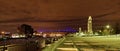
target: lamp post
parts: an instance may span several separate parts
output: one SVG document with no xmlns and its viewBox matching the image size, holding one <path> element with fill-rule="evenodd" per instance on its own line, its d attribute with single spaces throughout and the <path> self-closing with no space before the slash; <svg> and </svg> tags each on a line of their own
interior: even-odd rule
<svg viewBox="0 0 120 51">
<path fill-rule="evenodd" d="M 109 29 L 110 29 L 110 25 L 106 25 L 106 28 Z"/>
<path fill-rule="evenodd" d="M 106 25 L 104 30 L 106 35 L 110 35 L 111 33 L 111 26 L 110 25 Z"/>
<path fill-rule="evenodd" d="M 5 34 L 5 32 L 3 31 L 0 33 Z"/>
</svg>

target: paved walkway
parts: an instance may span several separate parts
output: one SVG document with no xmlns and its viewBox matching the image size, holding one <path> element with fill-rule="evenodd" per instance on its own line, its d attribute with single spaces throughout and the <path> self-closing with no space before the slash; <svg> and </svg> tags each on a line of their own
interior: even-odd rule
<svg viewBox="0 0 120 51">
<path fill-rule="evenodd" d="M 120 41 L 120 39 L 112 38 L 107 38 L 93 37 L 65 37 L 64 41 L 63 42 L 61 41 L 56 42 L 46 47 L 45 50 L 41 50 L 44 51 L 120 51 L 120 46 L 118 45 L 117 47 L 117 44 L 120 44 L 120 42 L 117 41 Z"/>
<path fill-rule="evenodd" d="M 41 50 L 44 51 L 55 51 L 56 48 L 62 43 L 64 43 L 62 42 L 66 39 L 64 38 L 62 38 L 56 41 L 54 41 L 54 43 L 46 45 L 47 46 L 43 49 Z"/>
<path fill-rule="evenodd" d="M 65 41 L 63 41 L 65 42 L 60 45 L 59 45 L 58 49 L 57 47 L 55 51 L 120 51 L 120 49 L 114 48 L 111 47 L 106 45 L 107 44 L 102 44 L 102 42 L 100 43 L 96 41 L 94 42 L 95 41 L 90 42 L 92 41 L 88 41 L 84 39 L 73 37 L 67 37 Z"/>
</svg>

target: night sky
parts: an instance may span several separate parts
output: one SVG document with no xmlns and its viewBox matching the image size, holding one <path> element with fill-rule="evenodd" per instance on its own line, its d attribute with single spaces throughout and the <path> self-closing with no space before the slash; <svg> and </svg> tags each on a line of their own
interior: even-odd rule
<svg viewBox="0 0 120 51">
<path fill-rule="evenodd" d="M 119 23 L 120 17 L 120 0 L 23 0 L 25 1 L 21 0 L 0 0 L 0 31 L 4 30 L 5 31 L 15 31 L 19 25 L 24 24 L 22 23 L 32 25 L 35 30 L 42 29 L 50 29 L 48 30 L 55 29 L 61 29 L 67 27 L 71 27 L 75 29 L 79 27 L 83 27 L 81 28 L 86 29 L 88 16 L 92 16 L 93 18 L 93 24 L 94 28 L 96 27 L 103 26 L 107 24 L 115 25 L 113 24 L 118 23 Z"/>
</svg>

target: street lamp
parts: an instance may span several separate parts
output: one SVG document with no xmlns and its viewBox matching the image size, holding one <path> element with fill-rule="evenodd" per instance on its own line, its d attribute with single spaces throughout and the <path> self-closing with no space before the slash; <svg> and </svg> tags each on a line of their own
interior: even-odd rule
<svg viewBox="0 0 120 51">
<path fill-rule="evenodd" d="M 3 31 L 0 33 L 5 34 L 5 32 Z"/>
<path fill-rule="evenodd" d="M 106 28 L 109 29 L 110 27 L 110 25 L 106 25 Z"/>
<path fill-rule="evenodd" d="M 110 35 L 112 33 L 112 29 L 111 25 L 106 25 L 105 27 L 106 33 Z"/>
</svg>

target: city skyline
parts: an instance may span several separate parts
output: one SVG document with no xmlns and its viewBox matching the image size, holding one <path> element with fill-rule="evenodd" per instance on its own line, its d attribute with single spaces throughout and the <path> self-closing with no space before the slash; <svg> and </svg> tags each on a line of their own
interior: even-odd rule
<svg viewBox="0 0 120 51">
<path fill-rule="evenodd" d="M 13 31 L 17 29 L 17 25 L 18 26 L 22 24 L 29 24 L 33 26 L 33 28 L 35 28 L 37 30 L 41 28 L 51 29 L 58 28 L 70 27 L 77 28 L 82 27 L 80 28 L 86 29 L 87 27 L 87 19 L 89 15 L 93 17 L 93 27 L 95 28 L 100 26 L 100 27 L 105 25 L 108 24 L 113 25 L 117 23 L 119 23 L 120 16 L 119 18 L 120 12 L 120 4 L 119 6 L 120 1 L 118 0 L 107 0 L 103 1 L 99 0 L 98 1 L 94 0 L 89 0 L 91 1 L 87 0 L 88 1 L 82 0 L 51 0 L 52 1 L 46 0 L 24 0 L 26 1 L 15 0 L 7 1 L 9 0 L 3 1 L 5 0 L 1 0 L 0 2 L 1 7 L 0 12 L 1 10 L 0 14 L 1 12 L 0 19 L 0 29 L 1 27 L 0 31 L 5 30 L 5 31 L 9 31 L 13 30 Z"/>
</svg>

